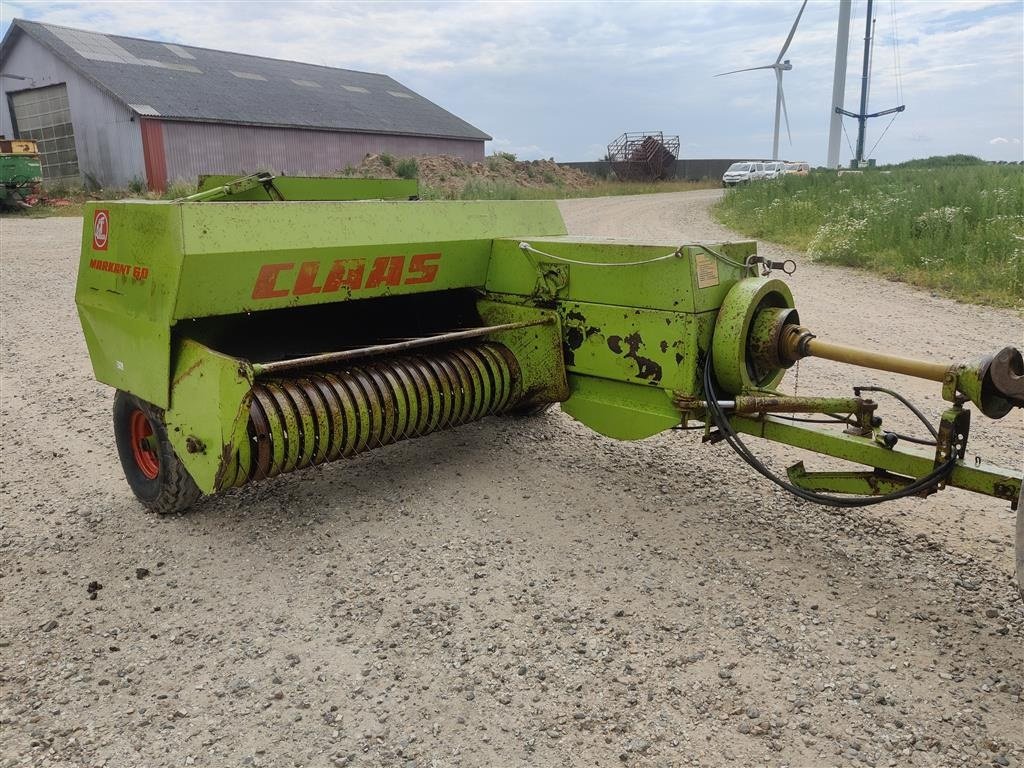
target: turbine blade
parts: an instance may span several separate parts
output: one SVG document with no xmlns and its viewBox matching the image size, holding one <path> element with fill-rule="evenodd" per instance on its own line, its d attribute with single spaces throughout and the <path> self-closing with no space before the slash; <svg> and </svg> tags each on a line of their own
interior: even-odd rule
<svg viewBox="0 0 1024 768">
<path fill-rule="evenodd" d="M 716 77 L 742 72 L 758 70 L 765 69 L 774 69 L 776 65 L 766 65 L 762 66 L 741 69 L 720 73 L 713 76 Z"/>
<path fill-rule="evenodd" d="M 803 12 L 807 4 L 807 0 L 804 0 L 800 10 L 797 16 L 786 40 L 777 58 L 776 63 L 781 62 L 792 41 Z"/>
<path fill-rule="evenodd" d="M 782 86 L 782 76 L 780 71 L 778 79 L 778 90 L 781 103 L 783 116 L 784 118 L 790 145 L 792 145 L 792 139 L 785 98 Z"/>
</svg>

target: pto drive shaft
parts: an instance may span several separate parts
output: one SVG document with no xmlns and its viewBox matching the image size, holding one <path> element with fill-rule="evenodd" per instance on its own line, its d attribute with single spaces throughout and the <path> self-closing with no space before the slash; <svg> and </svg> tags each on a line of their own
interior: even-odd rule
<svg viewBox="0 0 1024 768">
<path fill-rule="evenodd" d="M 777 352 L 779 362 L 786 366 L 806 357 L 817 357 L 851 365 L 885 371 L 938 382 L 944 384 L 944 395 L 949 401 L 961 396 L 972 401 L 989 418 L 1002 418 L 1014 407 L 1024 408 L 1024 359 L 1019 349 L 1009 347 L 970 363 L 951 364 L 937 363 L 862 349 L 819 339 L 807 328 L 794 324 L 786 324 L 781 330 Z"/>
</svg>

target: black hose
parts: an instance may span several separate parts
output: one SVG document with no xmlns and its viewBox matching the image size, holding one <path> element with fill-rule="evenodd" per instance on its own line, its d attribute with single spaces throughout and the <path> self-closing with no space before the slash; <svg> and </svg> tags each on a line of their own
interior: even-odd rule
<svg viewBox="0 0 1024 768">
<path fill-rule="evenodd" d="M 740 438 L 720 405 L 714 387 L 712 364 L 709 358 L 705 365 L 703 379 L 707 409 L 715 426 L 719 429 L 730 446 L 745 462 L 767 479 L 801 499 L 822 505 L 839 508 L 854 508 L 867 506 L 907 497 L 935 487 L 953 470 L 957 461 L 955 455 L 928 474 L 891 493 L 875 496 L 840 497 L 806 490 L 791 483 L 775 474 L 753 455 Z"/>
<path fill-rule="evenodd" d="M 902 395 L 895 391 L 883 387 L 875 386 L 856 386 L 854 390 L 855 395 L 859 397 L 862 391 L 871 392 L 880 392 L 888 395 L 896 399 L 911 411 L 924 425 L 928 430 L 934 439 L 938 440 L 938 432 L 921 411 Z M 911 440 L 911 442 L 916 442 L 916 440 Z"/>
</svg>

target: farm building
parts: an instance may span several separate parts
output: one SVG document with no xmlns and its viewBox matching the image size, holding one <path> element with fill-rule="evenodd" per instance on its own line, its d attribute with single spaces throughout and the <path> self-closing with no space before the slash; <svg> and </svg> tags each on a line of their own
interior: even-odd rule
<svg viewBox="0 0 1024 768">
<path fill-rule="evenodd" d="M 487 134 L 384 75 L 97 33 L 15 19 L 0 44 L 0 78 L 5 96 L 0 102 L 0 133 L 39 141 L 44 178 L 104 188 L 143 182 L 151 189 L 161 190 L 176 179 L 193 180 L 201 173 L 239 174 L 266 169 L 285 174 L 328 174 L 359 163 L 367 153 L 390 153 L 395 155 L 450 154 L 470 161 L 483 159 Z"/>
</svg>

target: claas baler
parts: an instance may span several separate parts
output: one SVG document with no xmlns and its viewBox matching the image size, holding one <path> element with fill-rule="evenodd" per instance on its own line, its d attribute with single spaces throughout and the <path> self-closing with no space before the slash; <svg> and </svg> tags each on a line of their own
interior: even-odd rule
<svg viewBox="0 0 1024 768">
<path fill-rule="evenodd" d="M 348 201 L 326 181 L 288 184 L 287 199 L 267 174 L 204 189 L 179 201 L 124 201 L 87 204 L 76 298 L 95 376 L 114 388 L 114 436 L 127 481 L 142 504 L 157 513 L 179 512 L 208 495 L 499 414 L 530 414 L 560 402 L 562 411 L 608 437 L 635 441 L 681 425 L 703 430 L 705 441 L 726 440 L 754 470 L 808 502 L 844 507 L 930 494 L 950 485 L 1018 504 L 1022 472 L 982 464 L 966 454 L 971 407 L 996 420 L 1024 406 L 1024 361 L 1013 346 L 965 363 L 934 363 L 847 347 L 818 337 L 800 316 L 789 288 L 777 275 L 794 267 L 759 257 L 755 243 L 630 243 L 569 236 L 553 201 Z M 897 393 L 866 387 L 835 397 L 797 397 L 779 388 L 788 367 L 809 356 L 932 380 L 950 405 L 934 425 Z M 750 449 L 751 435 L 858 464 L 849 471 L 809 471 L 800 463 L 777 475 Z M 873 392 L 896 394 L 924 423 L 924 436 L 905 436 L 886 428 Z"/>
</svg>

